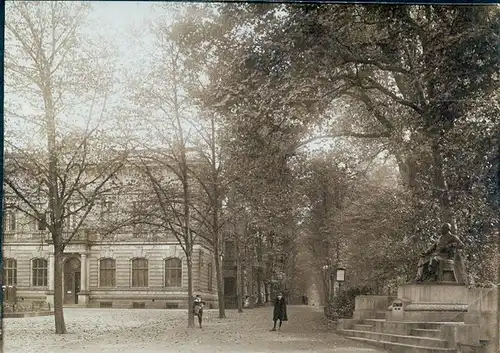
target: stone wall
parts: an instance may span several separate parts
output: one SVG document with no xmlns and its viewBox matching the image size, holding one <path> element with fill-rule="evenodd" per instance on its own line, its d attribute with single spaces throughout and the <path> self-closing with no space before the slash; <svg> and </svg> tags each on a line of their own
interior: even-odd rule
<svg viewBox="0 0 500 353">
<path fill-rule="evenodd" d="M 187 291 L 174 291 L 166 293 L 163 289 L 154 290 L 150 290 L 119 289 L 119 290 L 91 291 L 88 307 L 92 307 L 133 308 L 138 305 L 145 308 L 170 309 L 176 308 L 183 309 L 188 307 L 187 295 Z M 206 304 L 206 308 L 218 308 L 217 294 L 201 293 L 201 295 Z"/>
<path fill-rule="evenodd" d="M 371 319 L 376 317 L 377 312 L 387 311 L 392 302 L 397 297 L 387 296 L 380 296 L 362 295 L 356 297 L 355 302 L 355 311 L 353 315 L 353 319 L 358 320 L 367 319 Z"/>
<path fill-rule="evenodd" d="M 497 334 L 497 300 L 498 290 L 495 288 L 475 288 L 469 289 L 468 296 L 468 311 L 465 316 L 465 323 L 472 324 L 478 324 L 480 328 L 480 338 L 478 339 L 488 341 L 490 347 L 495 346 L 495 340 L 498 339 Z"/>
</svg>

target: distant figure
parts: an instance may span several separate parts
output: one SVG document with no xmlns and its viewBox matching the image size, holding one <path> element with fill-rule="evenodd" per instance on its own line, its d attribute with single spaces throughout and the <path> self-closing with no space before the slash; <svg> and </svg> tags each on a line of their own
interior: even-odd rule
<svg viewBox="0 0 500 353">
<path fill-rule="evenodd" d="M 272 330 L 270 331 L 276 331 L 276 326 L 278 319 L 279 321 L 279 329 L 280 331 L 283 321 L 288 321 L 287 314 L 286 306 L 286 302 L 284 297 L 282 293 L 278 293 L 276 300 L 274 305 L 273 316 L 274 325 Z"/>
<path fill-rule="evenodd" d="M 308 299 L 307 295 L 304 294 L 302 298 L 302 299 L 304 305 L 308 305 Z"/>
<path fill-rule="evenodd" d="M 198 317 L 199 325 L 200 328 L 202 328 L 202 324 L 203 308 L 205 304 L 205 302 L 203 302 L 200 295 L 196 295 L 196 296 L 194 299 L 193 308 L 193 312 L 196 317 Z"/>
<path fill-rule="evenodd" d="M 248 295 L 246 295 L 243 300 L 243 303 L 242 304 L 244 308 L 249 308 L 250 304 L 250 296 Z"/>
</svg>

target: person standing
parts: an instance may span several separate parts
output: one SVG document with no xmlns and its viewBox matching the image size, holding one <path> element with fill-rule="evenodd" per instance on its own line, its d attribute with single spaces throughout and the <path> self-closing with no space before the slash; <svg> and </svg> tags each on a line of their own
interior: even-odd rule
<svg viewBox="0 0 500 353">
<path fill-rule="evenodd" d="M 277 320 L 278 321 L 279 319 L 279 331 L 281 328 L 282 324 L 284 321 L 288 321 L 287 314 L 286 305 L 286 301 L 282 293 L 278 293 L 276 300 L 274 304 L 273 317 L 274 325 L 272 330 L 270 331 L 276 331 Z"/>
<path fill-rule="evenodd" d="M 306 294 L 305 293 L 302 297 L 302 301 L 304 305 L 308 305 L 308 298 Z"/>
<path fill-rule="evenodd" d="M 198 317 L 199 327 L 202 328 L 202 322 L 203 310 L 205 303 L 202 299 L 200 295 L 196 295 L 193 302 L 193 310 L 194 316 Z"/>
</svg>

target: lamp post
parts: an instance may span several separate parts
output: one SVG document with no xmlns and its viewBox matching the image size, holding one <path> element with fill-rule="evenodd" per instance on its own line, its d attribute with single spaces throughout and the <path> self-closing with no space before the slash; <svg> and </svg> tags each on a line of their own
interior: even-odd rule
<svg viewBox="0 0 500 353">
<path fill-rule="evenodd" d="M 337 268 L 336 271 L 336 280 L 338 283 L 339 292 L 340 292 L 341 286 L 341 285 L 345 280 L 345 275 L 346 269 L 344 268 Z"/>
<path fill-rule="evenodd" d="M 324 272 L 325 283 L 327 291 L 326 296 L 327 296 L 325 299 L 327 302 L 331 300 L 332 293 L 331 284 L 331 277 L 328 272 L 328 271 L 330 267 L 329 265 L 324 265 L 322 268 Z"/>
</svg>

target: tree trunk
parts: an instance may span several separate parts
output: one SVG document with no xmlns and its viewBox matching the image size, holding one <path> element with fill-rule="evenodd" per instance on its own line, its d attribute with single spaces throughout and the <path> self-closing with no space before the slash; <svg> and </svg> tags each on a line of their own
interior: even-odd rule
<svg viewBox="0 0 500 353">
<path fill-rule="evenodd" d="M 497 293 L 497 319 L 496 342 L 496 352 L 500 352 L 500 286 L 498 285 L 496 286 Z M 496 189 L 497 195 L 497 212 L 500 212 L 500 145 L 498 145 L 496 162 L 497 168 L 497 185 Z M 497 224 L 497 269 L 497 285 L 500 284 L 500 221 Z"/>
<path fill-rule="evenodd" d="M 215 262 L 216 272 L 217 292 L 218 298 L 219 314 L 219 318 L 226 318 L 225 312 L 224 291 L 224 281 L 221 261 L 220 250 L 220 245 L 218 239 L 215 243 Z"/>
<path fill-rule="evenodd" d="M 329 276 L 327 272 L 325 271 L 323 271 L 323 278 L 324 300 L 324 304 L 326 304 L 330 301 L 331 297 L 331 285 L 329 280 Z"/>
<path fill-rule="evenodd" d="M 500 352 L 500 286 L 497 285 L 496 289 L 497 295 L 497 323 L 496 338 L 495 336 L 496 342 L 496 352 Z M 498 226 L 497 243 L 497 283 L 500 283 L 500 225 Z M 498 181 L 497 190 L 500 194 L 500 172 L 499 170 L 498 175 Z M 500 166 L 496 167 L 500 170 Z M 498 202 L 500 203 L 500 196 Z M 500 157 L 499 160 L 500 163 Z"/>
<path fill-rule="evenodd" d="M 262 291 L 262 276 L 261 271 L 262 273 L 260 266 L 258 266 L 257 271 L 256 277 L 257 293 L 258 297 L 257 302 L 259 305 L 259 306 L 263 304 Z"/>
<path fill-rule="evenodd" d="M 58 158 L 56 142 L 56 125 L 53 100 L 51 91 L 48 88 L 44 93 L 46 133 L 47 133 L 47 147 L 49 160 L 48 163 L 48 199 L 50 214 L 50 222 L 49 229 L 51 233 L 54 246 L 54 315 L 56 334 L 66 334 L 66 329 L 63 311 L 63 285 L 62 274 L 64 242 L 62 231 L 62 213 L 63 211 L 59 194 L 58 163 Z M 46 79 L 50 82 L 48 74 Z"/>
<path fill-rule="evenodd" d="M 242 280 L 240 250 L 240 242 L 239 238 L 239 234 L 236 240 L 236 273 L 237 279 L 236 277 L 237 295 L 237 302 L 238 312 L 243 312 L 242 293 Z"/>
<path fill-rule="evenodd" d="M 434 185 L 437 190 L 437 196 L 439 200 L 442 216 L 442 221 L 451 224 L 453 233 L 457 232 L 456 220 L 454 216 L 451 204 L 451 199 L 446 179 L 445 177 L 443 161 L 441 153 L 441 149 L 439 145 L 439 141 L 434 140 L 431 146 L 432 150 L 434 173 Z"/>
<path fill-rule="evenodd" d="M 400 175 L 404 186 L 413 189 L 416 187 L 416 167 L 414 158 L 411 156 L 405 157 L 400 154 L 395 154 L 397 162 Z"/>
<path fill-rule="evenodd" d="M 262 293 L 263 276 L 262 261 L 262 241 L 260 232 L 258 233 L 257 242 L 257 266 L 258 264 L 257 271 L 257 279 L 256 277 L 257 282 L 258 304 L 261 305 L 263 304 Z M 266 301 L 266 299 L 263 300 Z"/>
<path fill-rule="evenodd" d="M 193 310 L 193 287 L 192 266 L 192 254 L 188 254 L 187 257 L 188 280 L 188 328 L 194 328 L 194 314 L 192 308 Z"/>
<path fill-rule="evenodd" d="M 220 230 L 219 219 L 219 212 L 221 208 L 220 196 L 218 188 L 218 179 L 217 170 L 215 164 L 215 151 L 214 149 L 215 143 L 214 139 L 212 155 L 214 164 L 212 165 L 214 185 L 214 193 L 215 195 L 212 225 L 213 229 L 213 240 L 215 256 L 216 275 L 218 300 L 219 306 L 219 318 L 226 318 L 225 311 L 224 294 L 223 283 L 223 274 L 221 260 L 221 250 L 223 242 L 223 234 Z M 212 119 L 212 131 L 214 131 L 213 121 Z"/>
<path fill-rule="evenodd" d="M 253 267 L 253 255 L 251 252 L 253 248 L 254 247 L 250 247 L 247 259 L 247 263 L 248 283 L 248 288 L 250 299 L 249 308 L 253 308 L 255 300 L 254 301 L 255 296 L 254 291 Z"/>
<path fill-rule="evenodd" d="M 56 334 L 64 334 L 67 332 L 66 329 L 63 311 L 63 277 L 62 279 L 63 271 L 63 248 L 55 244 L 54 249 L 54 308 L 55 330 Z"/>
</svg>

